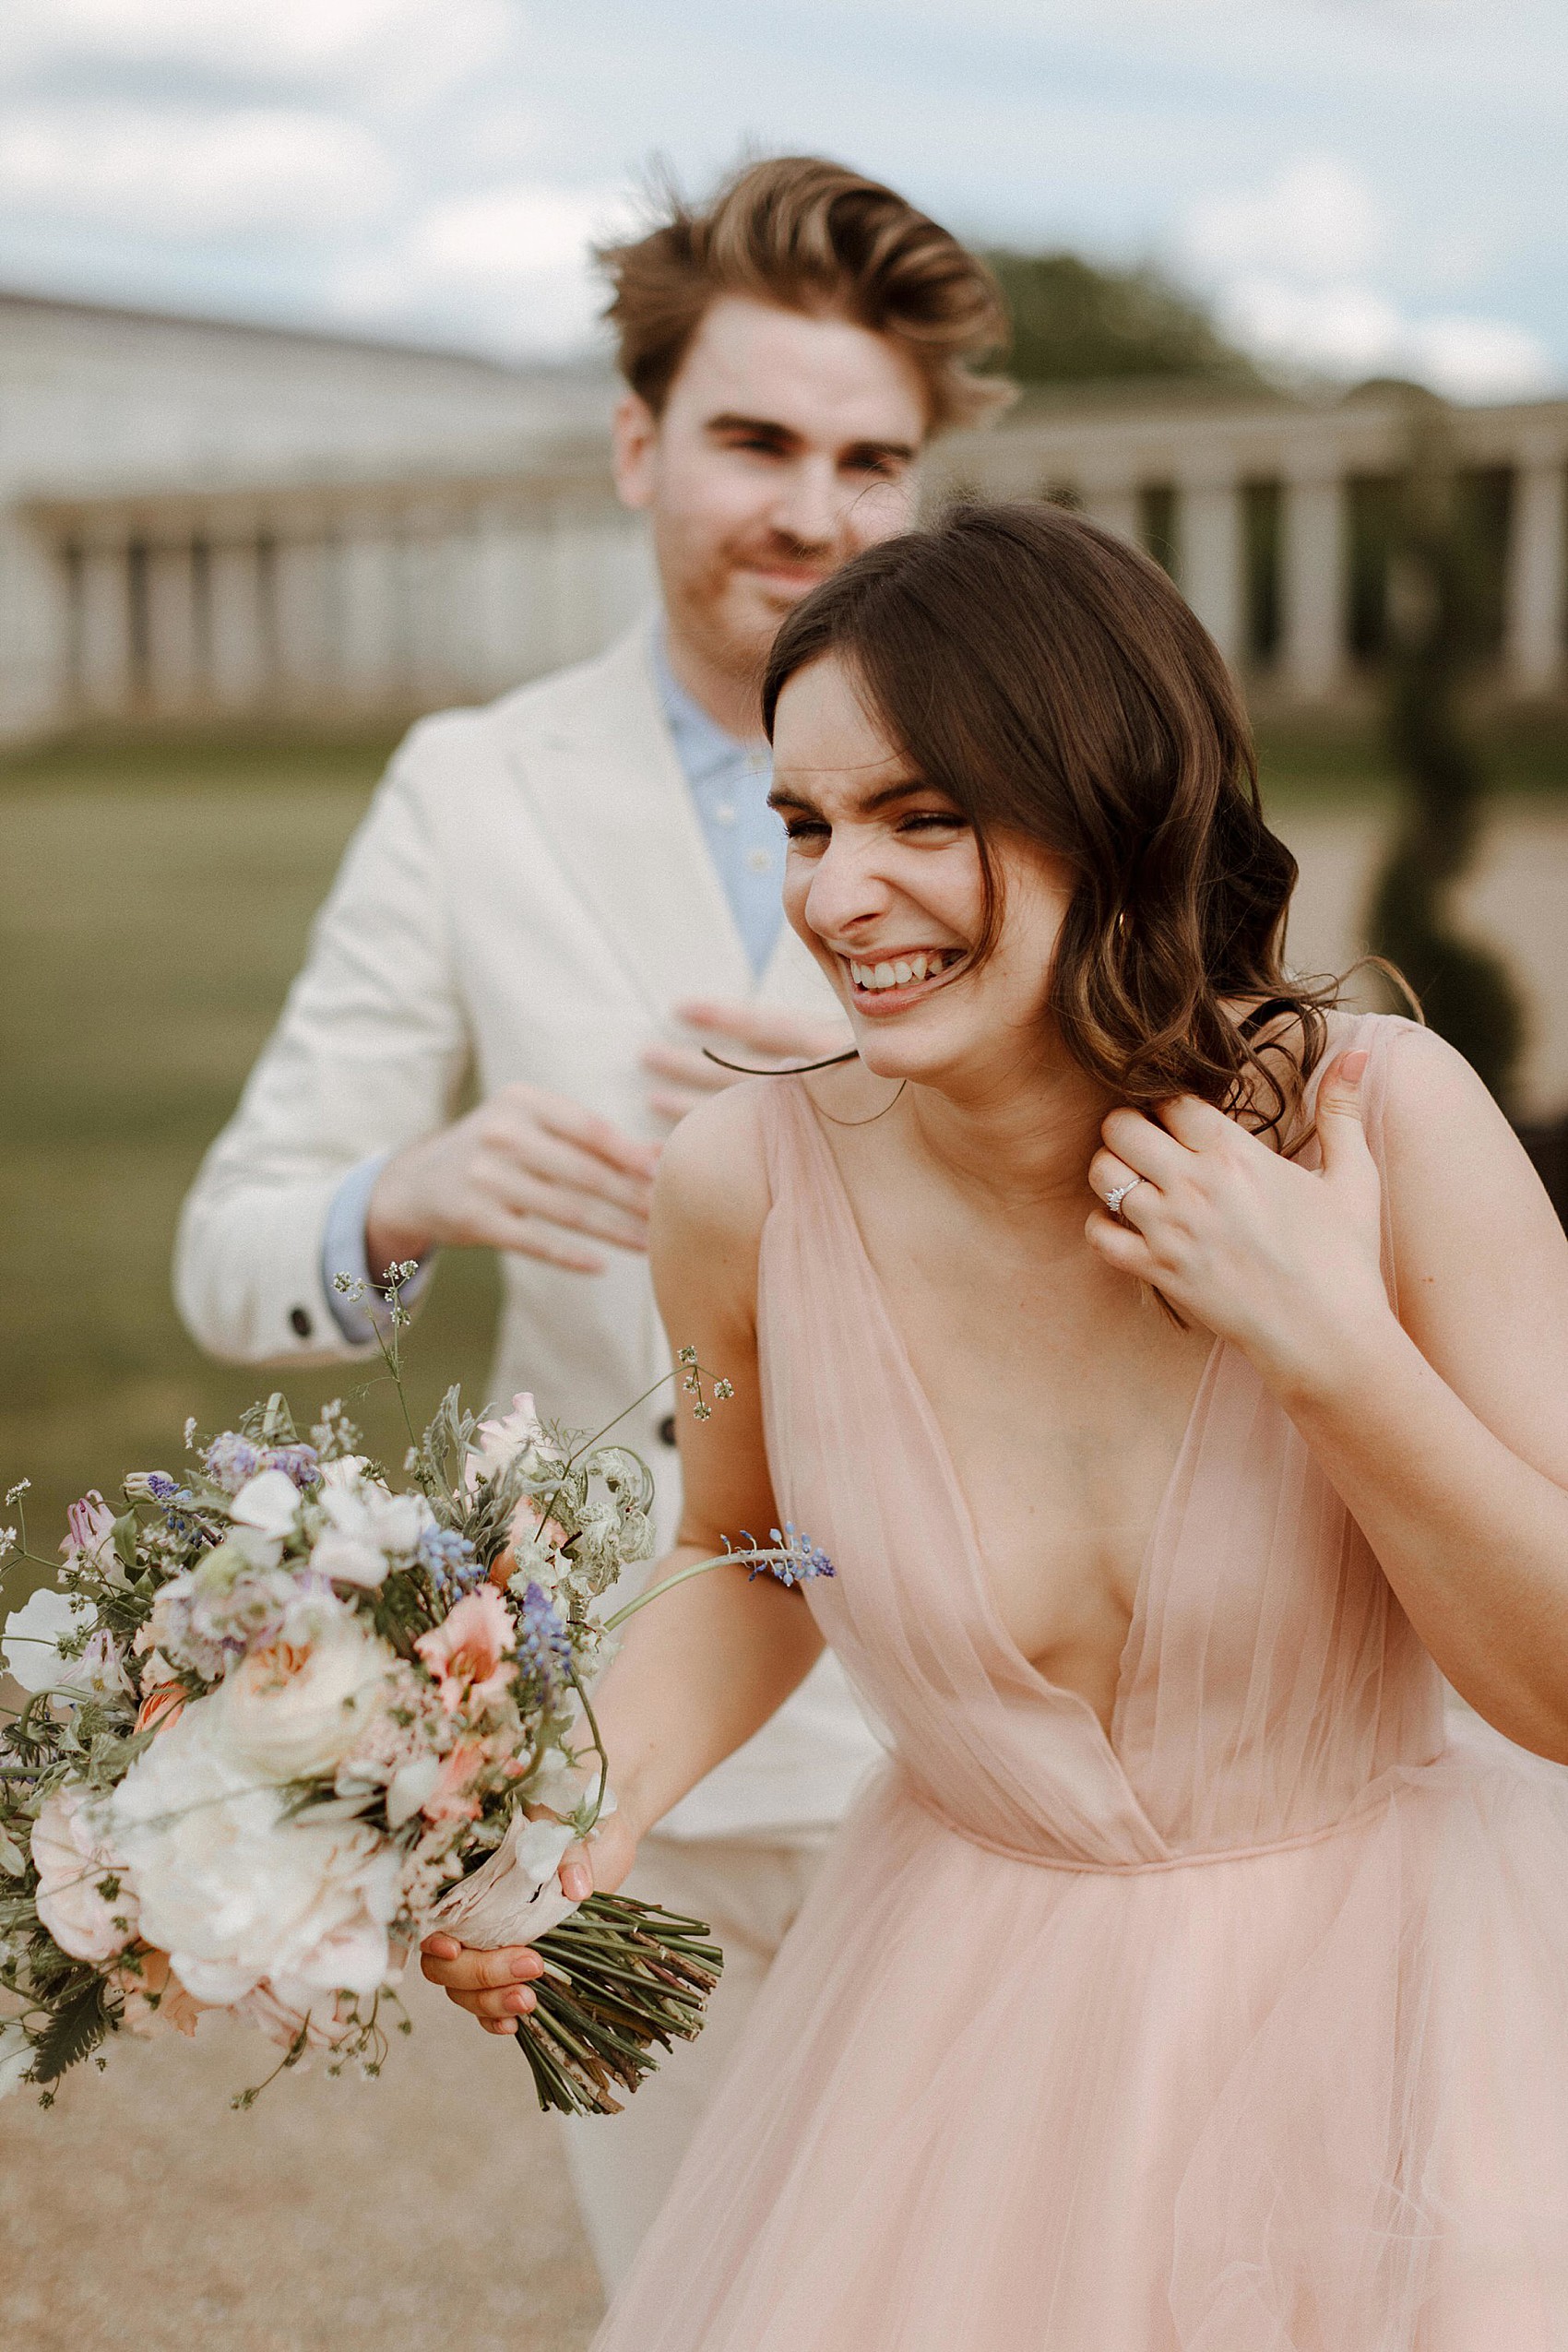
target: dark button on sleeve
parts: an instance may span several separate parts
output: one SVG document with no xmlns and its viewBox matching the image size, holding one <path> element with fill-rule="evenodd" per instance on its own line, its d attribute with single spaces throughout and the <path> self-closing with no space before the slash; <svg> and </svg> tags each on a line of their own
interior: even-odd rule
<svg viewBox="0 0 1568 2352">
<path fill-rule="evenodd" d="M 676 1422 L 673 1415 L 667 1415 L 659 1422 L 657 1434 L 660 1442 L 666 1446 L 672 1447 L 676 1444 Z"/>
<path fill-rule="evenodd" d="M 313 1319 L 307 1309 L 302 1305 L 297 1305 L 290 1312 L 289 1322 L 293 1331 L 302 1340 L 310 1337 L 314 1328 Z"/>
</svg>

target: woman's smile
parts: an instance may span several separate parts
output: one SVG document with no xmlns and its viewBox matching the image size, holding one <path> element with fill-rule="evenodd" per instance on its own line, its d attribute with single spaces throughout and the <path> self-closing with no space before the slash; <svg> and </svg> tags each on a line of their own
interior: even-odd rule
<svg viewBox="0 0 1568 2352">
<path fill-rule="evenodd" d="M 857 1010 L 877 1018 L 898 1012 L 926 996 L 950 978 L 966 956 L 965 949 L 956 946 L 890 949 L 854 956 L 839 951 L 837 961 L 849 978 L 851 999 Z"/>
</svg>

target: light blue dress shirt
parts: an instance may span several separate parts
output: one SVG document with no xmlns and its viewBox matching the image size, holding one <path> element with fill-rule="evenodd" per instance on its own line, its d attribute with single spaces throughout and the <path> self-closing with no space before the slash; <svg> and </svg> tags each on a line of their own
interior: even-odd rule
<svg viewBox="0 0 1568 2352">
<path fill-rule="evenodd" d="M 771 780 L 771 755 L 765 739 L 749 744 L 733 738 L 677 683 L 669 664 L 662 625 L 653 639 L 653 662 L 661 705 L 708 849 L 755 977 L 761 978 L 781 929 L 784 836 L 779 818 L 766 804 Z M 365 1345 L 374 1337 L 374 1294 L 365 1251 L 365 1226 L 371 1193 L 390 1154 L 383 1151 L 356 1165 L 342 1181 L 330 1205 L 323 1239 L 322 1278 L 334 1318 L 350 1344 Z M 426 1281 L 431 1260 L 427 1259 L 404 1289 L 404 1300 L 411 1302 Z M 346 1299 L 333 1287 L 339 1272 L 364 1289 L 362 1298 Z"/>
</svg>

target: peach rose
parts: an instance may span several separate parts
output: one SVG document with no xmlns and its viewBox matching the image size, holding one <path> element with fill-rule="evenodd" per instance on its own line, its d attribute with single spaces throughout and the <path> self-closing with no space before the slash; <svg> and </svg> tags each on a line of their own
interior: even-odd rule
<svg viewBox="0 0 1568 2352">
<path fill-rule="evenodd" d="M 128 2030 L 144 2037 L 164 2028 L 172 2028 L 189 2037 L 195 2036 L 197 2018 L 208 2005 L 196 2001 L 173 1972 L 168 1953 L 145 1946 L 114 1973 L 114 1980 L 125 1993 L 124 2022 Z"/>
</svg>

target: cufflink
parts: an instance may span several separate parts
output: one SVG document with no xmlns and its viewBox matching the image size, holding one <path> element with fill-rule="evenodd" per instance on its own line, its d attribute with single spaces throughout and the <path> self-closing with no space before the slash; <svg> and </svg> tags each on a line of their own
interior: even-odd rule
<svg viewBox="0 0 1568 2352">
<path fill-rule="evenodd" d="M 675 1419 L 672 1414 L 664 1417 L 658 1425 L 657 1434 L 661 1443 L 671 1448 L 675 1446 L 677 1434 Z"/>
<path fill-rule="evenodd" d="M 297 1305 L 291 1310 L 288 1320 L 294 1333 L 303 1340 L 311 1336 L 314 1328 L 313 1320 L 307 1309 L 302 1305 Z"/>
</svg>

